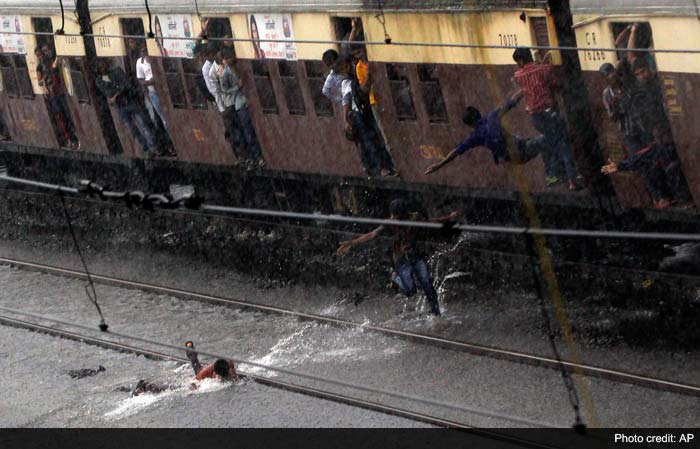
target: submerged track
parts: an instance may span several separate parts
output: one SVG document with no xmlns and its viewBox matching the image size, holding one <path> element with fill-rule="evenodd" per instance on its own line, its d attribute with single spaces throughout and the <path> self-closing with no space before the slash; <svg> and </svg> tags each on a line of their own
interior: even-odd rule
<svg viewBox="0 0 700 449">
<path fill-rule="evenodd" d="M 563 369 L 573 373 L 624 383 L 633 384 L 649 388 L 700 397 L 700 386 L 665 380 L 614 369 L 578 363 L 566 360 L 560 362 L 551 358 L 468 342 L 446 339 L 431 335 L 405 331 L 326 316 L 302 312 L 250 302 L 245 300 L 229 298 L 170 287 L 128 280 L 92 273 L 93 280 L 101 284 L 128 289 L 136 289 L 152 293 L 168 295 L 179 298 L 238 308 L 254 310 L 271 314 L 293 316 L 305 320 L 310 320 L 333 326 L 360 328 L 388 336 L 423 344 L 507 361 L 559 370 Z M 19 268 L 83 280 L 87 277 L 84 272 L 27 261 L 0 257 L 0 262 Z"/>
<path fill-rule="evenodd" d="M 381 403 L 357 398 L 328 391 L 259 376 L 239 371 L 240 377 L 271 387 L 335 402 L 372 411 L 387 414 L 440 427 L 465 431 L 479 437 L 495 440 L 521 447 L 537 449 L 556 449 L 560 447 L 498 432 L 475 428 L 467 424 Z M 24 329 L 56 337 L 64 338 L 86 344 L 120 352 L 143 356 L 151 360 L 190 363 L 186 358 L 102 338 L 31 322 L 13 317 L 0 315 L 0 325 Z"/>
</svg>

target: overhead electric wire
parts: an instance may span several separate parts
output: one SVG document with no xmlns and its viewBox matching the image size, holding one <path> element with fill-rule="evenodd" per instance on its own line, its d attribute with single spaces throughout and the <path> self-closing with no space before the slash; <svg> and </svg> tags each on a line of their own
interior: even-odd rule
<svg viewBox="0 0 700 449">
<path fill-rule="evenodd" d="M 700 234 L 644 232 L 620 231 L 605 231 L 570 229 L 493 226 L 458 224 L 444 224 L 431 222 L 404 220 L 383 219 L 364 217 L 305 213 L 241 207 L 202 204 L 197 210 L 256 216 L 260 216 L 311 221 L 324 221 L 354 224 L 364 224 L 382 226 L 395 226 L 439 230 L 459 231 L 515 235 L 529 235 L 567 237 L 580 237 L 602 239 L 624 239 L 668 241 L 700 242 Z M 6 170 L 0 170 L 0 181 L 4 181 L 37 187 L 55 191 L 59 190 L 68 193 L 81 194 L 79 189 L 61 185 L 8 176 Z M 116 192 L 107 192 L 111 194 Z"/>
<path fill-rule="evenodd" d="M 584 51 L 617 52 L 620 48 L 600 47 L 583 47 L 536 45 L 519 45 L 474 44 L 458 43 L 426 42 L 399 42 L 393 41 L 389 45 L 384 41 L 351 41 L 356 45 L 381 46 L 446 48 L 512 50 L 523 47 L 535 50 L 566 51 Z M 207 41 L 232 42 L 261 42 L 278 43 L 317 44 L 337 45 L 348 44 L 348 40 L 312 40 L 290 39 L 266 39 L 207 37 Z M 700 49 L 669 49 L 647 48 L 626 48 L 626 52 L 681 54 L 700 54 Z M 64 36 L 71 37 L 82 37 L 132 39 L 149 39 L 148 35 L 110 34 L 103 34 L 87 33 L 82 35 L 78 33 L 65 33 Z M 0 34 L 23 35 L 54 36 L 49 32 L 22 32 L 0 31 Z M 157 39 L 195 41 L 194 37 L 162 36 Z"/>
<path fill-rule="evenodd" d="M 354 235 L 361 235 L 360 231 L 328 228 L 318 224 L 314 225 L 291 224 L 286 222 L 254 219 L 222 214 L 216 214 L 187 209 L 157 209 L 157 212 L 178 216 L 206 219 L 220 219 L 236 223 L 258 225 L 273 228 L 289 229 L 304 232 L 310 232 L 332 234 L 343 236 Z M 584 262 L 565 259 L 556 259 L 554 263 L 558 266 L 576 267 L 591 270 L 602 270 L 630 274 L 647 279 L 659 279 L 680 282 L 700 282 L 700 275 L 676 273 L 665 271 L 652 270 L 643 268 L 597 263 L 593 261 Z M 522 259 L 527 259 L 527 255 L 522 253 L 502 251 L 483 248 L 475 246 L 467 246 L 467 252 L 485 254 L 500 257 L 518 257 Z M 67 197 L 67 200 L 102 206 L 120 206 L 117 204 L 81 196 Z M 54 198 L 51 194 L 43 192 L 8 188 L 0 188 L 1 191 L 24 195 Z"/>
<path fill-rule="evenodd" d="M 214 358 L 230 360 L 241 365 L 246 365 L 313 381 L 390 397 L 400 400 L 406 400 L 425 405 L 443 408 L 459 412 L 531 426 L 545 428 L 557 428 L 554 425 L 547 423 L 476 408 L 466 407 L 456 404 L 388 390 L 366 386 L 331 378 L 318 376 L 313 374 L 277 367 L 243 359 L 238 357 L 226 356 L 211 351 L 203 350 L 198 347 L 197 353 Z M 0 310 L 16 315 L 25 316 L 83 330 L 94 331 L 94 329 L 80 324 L 68 322 L 36 313 L 0 306 Z M 184 351 L 183 347 L 127 334 L 118 333 L 111 330 L 106 333 L 116 337 L 178 351 Z"/>
</svg>

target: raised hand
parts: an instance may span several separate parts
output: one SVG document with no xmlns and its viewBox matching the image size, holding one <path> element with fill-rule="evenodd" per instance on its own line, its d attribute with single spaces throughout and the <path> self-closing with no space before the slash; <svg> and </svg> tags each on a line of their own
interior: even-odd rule
<svg viewBox="0 0 700 449">
<path fill-rule="evenodd" d="M 352 247 L 353 245 L 352 241 L 344 241 L 346 242 L 342 242 L 340 246 L 336 252 L 337 255 L 342 256 L 347 255 Z"/>
<path fill-rule="evenodd" d="M 609 164 L 602 167 L 601 170 L 602 173 L 608 175 L 615 173 L 618 171 L 618 167 L 616 163 L 610 158 L 608 160 Z"/>
</svg>

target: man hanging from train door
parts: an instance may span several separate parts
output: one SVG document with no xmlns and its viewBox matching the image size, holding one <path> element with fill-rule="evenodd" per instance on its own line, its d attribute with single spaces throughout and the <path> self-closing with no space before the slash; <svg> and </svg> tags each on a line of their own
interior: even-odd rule
<svg viewBox="0 0 700 449">
<path fill-rule="evenodd" d="M 569 141 L 565 122 L 558 111 L 555 96 L 557 81 L 553 73 L 553 66 L 547 63 L 539 64 L 535 63 L 531 50 L 524 47 L 518 47 L 513 54 L 513 58 L 520 69 L 514 73 L 515 82 L 519 85 L 525 95 L 526 109 L 530 115 L 534 126 L 546 139 L 550 150 L 549 154 L 543 154 L 548 178 L 547 182 L 548 186 L 556 184 L 559 180 L 555 168 L 558 162 L 563 163 L 570 190 L 580 190 L 577 180 L 578 175 Z"/>
<path fill-rule="evenodd" d="M 349 253 L 352 248 L 360 244 L 368 242 L 378 237 L 381 233 L 388 232 L 392 234 L 394 238 L 392 253 L 394 265 L 392 273 L 392 280 L 407 297 L 412 297 L 417 292 L 416 279 L 425 293 L 432 314 L 439 316 L 440 311 L 437 293 L 433 285 L 425 258 L 417 249 L 417 239 L 418 229 L 414 227 L 398 226 L 382 226 L 353 240 L 342 242 L 337 251 L 338 255 L 343 256 Z M 408 203 L 402 199 L 395 199 L 390 204 L 390 220 L 420 220 L 419 214 L 412 211 Z M 455 211 L 443 217 L 430 219 L 431 222 L 447 222 L 455 220 L 461 213 Z"/>
<path fill-rule="evenodd" d="M 397 176 L 392 160 L 385 146 L 372 112 L 369 97 L 369 91 L 372 83 L 370 74 L 364 86 L 360 85 L 356 77 L 352 59 L 349 55 L 341 55 L 336 62 L 335 71 L 345 77 L 342 83 L 342 94 L 343 116 L 345 124 L 346 136 L 355 142 L 359 148 L 363 164 L 369 176 L 373 177 L 378 174 L 383 177 Z"/>
<path fill-rule="evenodd" d="M 36 54 L 41 56 L 37 66 L 37 79 L 39 84 L 45 88 L 46 100 L 52 120 L 55 120 L 58 133 L 58 139 L 60 147 L 65 147 L 72 150 L 80 150 L 80 143 L 76 133 L 75 126 L 68 103 L 65 85 L 62 74 L 63 70 L 64 61 L 56 55 L 54 49 L 48 44 L 44 44 L 39 51 L 35 51 Z"/>
</svg>

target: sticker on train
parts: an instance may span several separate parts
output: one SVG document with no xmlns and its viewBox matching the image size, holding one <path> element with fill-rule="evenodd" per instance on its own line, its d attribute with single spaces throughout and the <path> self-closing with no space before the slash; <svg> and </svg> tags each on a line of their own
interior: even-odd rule
<svg viewBox="0 0 700 449">
<path fill-rule="evenodd" d="M 294 41 L 294 34 L 292 22 L 292 16 L 289 14 L 250 14 L 248 17 L 248 22 L 250 37 L 256 59 L 276 59 L 297 60 L 297 49 Z M 264 40 L 271 40 L 275 42 L 266 41 Z"/>
<path fill-rule="evenodd" d="M 174 58 L 193 58 L 195 41 L 187 38 L 193 37 L 193 30 L 190 16 L 184 15 L 156 15 L 154 21 L 154 27 L 155 41 L 162 56 Z"/>
<path fill-rule="evenodd" d="M 12 16 L 0 16 L 0 53 L 11 53 L 26 54 L 26 44 L 23 35 L 13 33 L 21 33 L 23 32 L 21 20 L 20 16 L 16 15 Z"/>
</svg>

